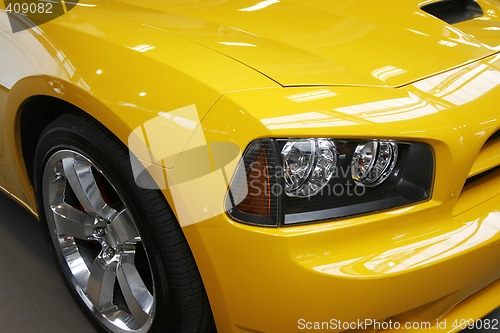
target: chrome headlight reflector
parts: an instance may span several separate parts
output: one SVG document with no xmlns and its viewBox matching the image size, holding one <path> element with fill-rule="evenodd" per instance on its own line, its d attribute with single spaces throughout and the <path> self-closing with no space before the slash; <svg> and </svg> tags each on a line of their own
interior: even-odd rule
<svg viewBox="0 0 500 333">
<path fill-rule="evenodd" d="M 378 185 L 387 179 L 393 172 L 398 156 L 398 148 L 396 142 L 386 141 L 377 141 L 373 140 L 365 143 L 358 144 L 355 150 L 351 165 L 352 171 L 352 177 L 358 185 L 373 187 Z"/>
<path fill-rule="evenodd" d="M 434 156 L 431 148 L 423 143 L 386 140 L 350 140 L 322 138 L 308 138 L 292 139 L 260 139 L 250 143 L 244 153 L 234 177 L 230 184 L 226 204 L 228 214 L 234 219 L 244 223 L 267 226 L 280 226 L 301 223 L 310 223 L 371 213 L 417 203 L 430 198 L 434 169 Z"/>
<path fill-rule="evenodd" d="M 285 183 L 285 194 L 292 197 L 300 197 L 304 198 L 316 195 L 328 182 L 333 174 L 336 164 L 337 154 L 334 142 L 327 139 L 301 139 L 296 141 L 288 141 L 281 151 L 281 155 L 283 162 L 283 176 Z"/>
</svg>

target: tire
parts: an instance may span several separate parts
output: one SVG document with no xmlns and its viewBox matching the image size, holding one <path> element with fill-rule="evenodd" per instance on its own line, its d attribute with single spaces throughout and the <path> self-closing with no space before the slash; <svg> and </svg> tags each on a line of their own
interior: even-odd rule
<svg viewBox="0 0 500 333">
<path fill-rule="evenodd" d="M 208 333 L 216 331 L 208 300 L 195 262 L 183 233 L 160 190 L 146 190 L 137 186 L 133 177 L 128 149 L 104 127 L 93 119 L 85 115 L 70 113 L 57 118 L 43 132 L 38 142 L 34 160 L 34 183 L 40 220 L 44 224 L 49 243 L 67 285 L 85 312 L 99 331 L 120 333 L 167 332 L 177 333 L 192 332 Z"/>
</svg>

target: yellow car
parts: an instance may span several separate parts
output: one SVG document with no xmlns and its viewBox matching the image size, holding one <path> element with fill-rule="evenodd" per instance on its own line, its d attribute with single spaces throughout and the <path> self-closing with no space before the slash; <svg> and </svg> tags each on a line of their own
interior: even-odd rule
<svg viewBox="0 0 500 333">
<path fill-rule="evenodd" d="M 394 331 L 457 332 L 500 306 L 500 0 L 341 1 L 305 0 L 85 0 L 79 1 L 5 0 L 0 5 L 0 188 L 39 218 L 68 287 L 99 331 L 122 333 L 162 332 L 277 333 L 306 332 L 390 332 Z M 484 329 L 499 330 L 498 318 L 476 321 Z"/>
</svg>

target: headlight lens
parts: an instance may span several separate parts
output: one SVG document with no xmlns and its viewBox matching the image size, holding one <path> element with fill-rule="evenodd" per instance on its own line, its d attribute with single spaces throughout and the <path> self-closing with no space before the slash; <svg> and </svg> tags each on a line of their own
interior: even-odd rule
<svg viewBox="0 0 500 333">
<path fill-rule="evenodd" d="M 281 152 L 281 156 L 283 161 L 283 167 L 286 195 L 294 197 L 300 197 L 304 198 L 316 195 L 328 182 L 333 174 L 336 163 L 337 155 L 335 145 L 332 141 L 325 139 L 302 139 L 295 141 L 290 141 L 286 143 Z"/>
<path fill-rule="evenodd" d="M 434 168 L 434 157 L 431 148 L 424 143 L 382 140 L 348 140 L 321 138 L 308 138 L 306 139 L 260 139 L 251 143 L 246 150 L 230 185 L 226 204 L 229 215 L 239 221 L 251 224 L 270 226 L 288 225 L 323 221 L 370 213 L 416 203 L 426 200 L 430 197 Z"/>
<path fill-rule="evenodd" d="M 358 144 L 355 150 L 351 165 L 352 169 L 352 177 L 357 184 L 370 187 L 378 185 L 387 179 L 393 171 L 398 157 L 398 150 L 397 146 L 394 142 L 386 141 L 369 141 L 369 142 Z"/>
</svg>

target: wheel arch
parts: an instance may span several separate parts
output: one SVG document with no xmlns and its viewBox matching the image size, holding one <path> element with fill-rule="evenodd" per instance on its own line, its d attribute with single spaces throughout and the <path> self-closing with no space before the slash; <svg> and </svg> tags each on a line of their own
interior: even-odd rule
<svg viewBox="0 0 500 333">
<path fill-rule="evenodd" d="M 13 183 L 19 184 L 22 195 L 21 201 L 34 211 L 36 207 L 32 181 L 33 181 L 32 166 L 34 154 L 38 140 L 43 131 L 50 122 L 65 113 L 75 112 L 92 117 L 107 128 L 122 142 L 126 145 L 128 136 L 134 127 L 129 123 L 124 122 L 112 109 L 100 102 L 88 92 L 73 84 L 53 77 L 45 76 L 26 77 L 13 86 L 8 95 L 3 126 L 4 138 L 4 150 L 6 162 L 12 166 L 14 176 Z"/>
<path fill-rule="evenodd" d="M 33 168 L 34 156 L 36 149 L 37 143 L 43 131 L 53 120 L 66 113 L 71 112 L 83 112 L 83 111 L 64 101 L 53 97 L 42 95 L 38 95 L 29 98 L 23 103 L 20 109 L 19 122 L 20 142 L 24 163 L 29 180 L 33 185 Z"/>
</svg>

